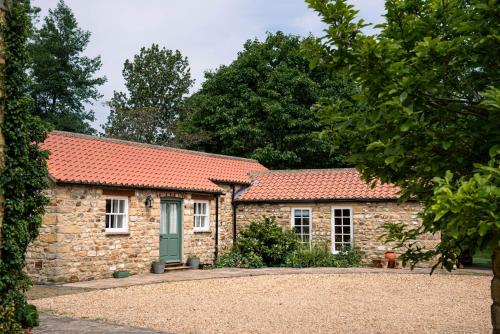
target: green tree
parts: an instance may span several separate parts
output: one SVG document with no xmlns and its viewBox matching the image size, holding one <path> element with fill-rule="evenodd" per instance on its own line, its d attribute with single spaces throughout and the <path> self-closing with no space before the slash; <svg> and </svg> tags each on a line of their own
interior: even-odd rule
<svg viewBox="0 0 500 334">
<path fill-rule="evenodd" d="M 349 100 L 354 86 L 340 75 L 319 67 L 311 70 L 310 63 L 301 55 L 302 38 L 277 32 L 268 35 L 265 41 L 251 40 L 247 41 L 235 61 L 227 66 L 222 66 L 214 72 L 207 72 L 201 90 L 190 97 L 187 102 L 180 126 L 178 145 L 210 152 L 255 158 L 270 168 L 313 168 L 339 166 L 343 164 L 344 145 L 339 145 L 333 152 L 329 140 L 319 135 L 325 127 L 321 123 L 319 114 L 311 110 L 311 106 L 322 97 L 331 96 Z"/>
<path fill-rule="evenodd" d="M 33 102 L 28 93 L 28 80 L 26 73 L 28 54 L 26 46 L 31 27 L 29 1 L 8 1 L 6 23 L 1 25 L 2 40 L 5 44 L 5 64 L 1 64 L 2 86 L 5 90 L 1 101 L 5 109 L 2 127 L 5 143 L 2 151 L 4 164 L 0 179 L 0 190 L 3 197 L 3 221 L 1 225 L 0 252 L 0 333 L 24 333 L 23 328 L 34 327 L 39 323 L 35 306 L 27 304 L 24 293 L 30 285 L 30 281 L 24 271 L 25 264 L 25 253 L 29 243 L 37 237 L 44 207 L 48 202 L 44 192 L 48 185 L 46 159 L 48 154 L 37 145 L 44 140 L 46 135 L 45 129 L 39 118 L 32 115 Z"/>
<path fill-rule="evenodd" d="M 90 58 L 82 55 L 88 45 L 91 34 L 79 28 L 77 21 L 71 10 L 64 2 L 60 0 L 55 9 L 49 9 L 49 14 L 44 18 L 42 28 L 35 30 L 30 45 L 31 65 L 30 73 L 32 81 L 31 93 L 35 103 L 35 113 L 58 129 L 67 131 L 85 133 L 96 133 L 88 122 L 94 120 L 94 112 L 86 110 L 85 106 L 102 97 L 96 87 L 105 83 L 106 78 L 94 76 L 102 66 L 100 57 Z"/>
<path fill-rule="evenodd" d="M 378 35 L 368 36 L 360 31 L 365 25 L 363 21 L 356 21 L 357 11 L 345 1 L 306 0 L 310 6 L 317 11 L 328 26 L 325 38 L 309 46 L 311 56 L 319 63 L 345 72 L 357 81 L 362 90 L 355 97 L 360 108 L 354 108 L 339 101 L 323 101 L 321 107 L 339 132 L 348 131 L 352 153 L 351 158 L 366 180 L 397 184 L 402 190 L 402 201 L 414 196 L 423 203 L 423 225 L 414 229 L 407 229 L 397 224 L 387 224 L 387 240 L 397 241 L 406 251 L 402 260 L 414 265 L 421 260 L 437 259 L 436 266 L 441 264 L 450 271 L 461 254 L 498 247 L 500 239 L 499 149 L 500 139 L 500 68 L 499 27 L 500 8 L 497 1 L 467 0 L 438 0 L 422 1 L 416 0 L 386 1 L 386 22 L 380 26 Z M 435 249 L 422 249 L 415 238 L 424 233 L 441 233 L 442 239 Z M 492 314 L 500 314 L 500 295 L 494 293 L 494 305 Z M 500 276 L 500 257 L 494 264 L 494 272 Z M 500 331 L 500 318 L 494 324 L 495 331 Z"/>
<path fill-rule="evenodd" d="M 104 135 L 110 137 L 163 145 L 169 144 L 175 136 L 175 127 L 179 117 L 179 112 L 185 96 L 194 82 L 191 78 L 188 60 L 177 50 L 173 51 L 165 48 L 161 49 L 156 43 L 149 48 L 141 48 L 140 53 L 134 56 L 134 60 L 126 60 L 124 64 L 123 75 L 128 94 L 121 92 L 115 92 L 114 96 L 110 102 L 111 112 L 106 125 L 104 127 Z"/>
</svg>

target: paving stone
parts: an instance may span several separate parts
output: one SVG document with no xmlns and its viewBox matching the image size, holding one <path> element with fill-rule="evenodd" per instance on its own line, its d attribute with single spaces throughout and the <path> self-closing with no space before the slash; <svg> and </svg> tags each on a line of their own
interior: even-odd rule
<svg viewBox="0 0 500 334">
<path fill-rule="evenodd" d="M 40 314 L 40 326 L 33 330 L 33 334 L 65 334 L 70 333 L 93 334 L 108 334 L 112 333 L 121 334 L 157 334 L 164 333 L 136 327 L 132 327 L 112 324 L 95 321 L 77 319 L 46 314 Z"/>
</svg>

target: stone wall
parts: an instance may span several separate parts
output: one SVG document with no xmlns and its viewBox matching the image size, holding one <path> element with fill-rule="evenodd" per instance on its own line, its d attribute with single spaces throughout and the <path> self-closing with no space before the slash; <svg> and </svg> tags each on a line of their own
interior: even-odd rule
<svg viewBox="0 0 500 334">
<path fill-rule="evenodd" d="M 115 270 L 126 270 L 133 274 L 148 272 L 152 261 L 159 257 L 160 198 L 181 198 L 183 202 L 183 226 L 182 261 L 186 262 L 188 255 L 199 255 L 202 262 L 210 263 L 214 260 L 215 242 L 215 197 L 199 194 L 142 190 L 115 190 L 115 195 L 127 194 L 129 201 L 128 217 L 129 221 L 129 231 L 125 234 L 110 234 L 105 232 L 105 200 L 113 191 L 96 187 L 75 185 L 69 186 L 54 185 L 47 191 L 51 200 L 44 217 L 39 236 L 27 251 L 27 271 L 36 283 L 70 282 L 110 277 Z M 221 248 L 227 248 L 228 241 L 232 239 L 232 225 L 231 202 L 231 190 L 229 186 L 222 186 L 226 192 L 220 199 L 219 216 Z M 193 232 L 193 202 L 197 199 L 210 200 L 210 232 Z M 148 195 L 152 195 L 154 199 L 152 207 L 147 209 L 144 203 Z"/>
<path fill-rule="evenodd" d="M 275 217 L 278 223 L 285 228 L 291 228 L 291 210 L 296 207 L 312 209 L 312 244 L 323 242 L 331 243 L 332 233 L 331 221 L 332 213 L 332 206 L 353 208 L 353 237 L 354 245 L 361 251 L 363 263 L 370 265 L 380 263 L 384 258 L 384 253 L 391 248 L 378 239 L 382 232 L 381 226 L 386 222 L 404 222 L 411 226 L 416 226 L 421 223 L 417 215 L 421 208 L 420 204 L 413 202 L 401 204 L 393 202 L 359 202 L 343 203 L 319 203 L 279 204 L 275 203 L 263 204 L 251 204 L 237 203 L 237 221 L 238 229 L 247 226 L 254 219 L 262 217 Z M 435 245 L 438 238 L 433 236 L 425 236 L 421 241 L 424 246 L 431 247 Z"/>
</svg>

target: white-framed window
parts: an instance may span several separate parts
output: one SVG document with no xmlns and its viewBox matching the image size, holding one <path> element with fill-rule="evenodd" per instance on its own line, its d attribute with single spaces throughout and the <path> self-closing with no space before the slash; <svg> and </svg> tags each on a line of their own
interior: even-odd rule
<svg viewBox="0 0 500 334">
<path fill-rule="evenodd" d="M 210 213 L 209 201 L 204 201 L 198 200 L 194 202 L 194 231 L 209 231 L 209 227 Z"/>
<path fill-rule="evenodd" d="M 332 253 L 338 253 L 347 246 L 352 248 L 353 240 L 353 216 L 351 207 L 332 207 Z"/>
<path fill-rule="evenodd" d="M 292 228 L 294 232 L 299 238 L 302 244 L 309 245 L 311 244 L 312 216 L 312 212 L 311 208 L 292 208 Z"/>
<path fill-rule="evenodd" d="M 105 227 L 106 232 L 128 232 L 128 197 L 107 197 L 106 200 Z"/>
</svg>

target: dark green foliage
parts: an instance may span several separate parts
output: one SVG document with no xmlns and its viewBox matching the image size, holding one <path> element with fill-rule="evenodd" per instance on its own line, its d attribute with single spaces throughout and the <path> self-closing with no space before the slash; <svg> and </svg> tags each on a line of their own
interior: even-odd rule
<svg viewBox="0 0 500 334">
<path fill-rule="evenodd" d="M 245 257 L 256 255 L 260 257 L 265 265 L 270 266 L 278 266 L 284 264 L 289 253 L 299 249 L 300 243 L 295 234 L 291 231 L 284 231 L 276 222 L 274 217 L 270 218 L 265 217 L 261 219 L 252 221 L 248 228 L 243 229 L 238 236 L 236 243 L 233 247 L 233 251 Z"/>
<path fill-rule="evenodd" d="M 140 53 L 134 56 L 133 60 L 125 60 L 123 74 L 128 91 L 128 95 L 122 92 L 115 92 L 113 98 L 110 102 L 111 111 L 107 123 L 104 127 L 104 136 L 153 144 L 165 145 L 170 143 L 175 135 L 175 129 L 183 99 L 188 92 L 194 81 L 191 77 L 188 61 L 178 50 L 174 51 L 159 47 L 156 43 L 149 48 L 141 48 Z"/>
<path fill-rule="evenodd" d="M 2 27 L 5 43 L 5 52 L 6 62 L 4 67 L 6 96 L 5 103 L 5 117 L 2 129 L 5 140 L 4 153 L 4 161 L 5 167 L 0 178 L 0 188 L 4 197 L 4 212 L 2 230 L 2 242 L 0 246 L 0 306 L 1 324 L 8 327 L 7 333 L 23 333 L 15 323 L 23 327 L 29 327 L 37 324 L 36 309 L 26 303 L 25 292 L 31 283 L 23 270 L 25 263 L 25 252 L 28 244 L 36 238 L 45 206 L 49 201 L 42 191 L 48 186 L 46 161 L 48 153 L 40 150 L 37 144 L 45 139 L 46 133 L 39 119 L 32 116 L 33 102 L 28 93 L 26 70 L 28 56 L 26 45 L 31 23 L 28 14 L 30 10 L 29 1 L 11 1 L 6 19 L 8 23 Z"/>
<path fill-rule="evenodd" d="M 313 267 L 354 267 L 360 265 L 361 258 L 357 250 L 348 248 L 337 254 L 332 254 L 331 249 L 328 243 L 317 245 L 310 247 L 301 245 L 297 236 L 291 231 L 284 231 L 276 222 L 274 218 L 264 218 L 258 220 L 254 220 L 249 227 L 242 230 L 231 252 L 223 255 L 215 262 L 214 266 L 218 268 L 225 267 L 252 268 L 259 268 L 265 266 Z"/>
<path fill-rule="evenodd" d="M 348 248 L 343 250 L 337 254 L 332 254 L 331 247 L 328 243 L 316 245 L 312 247 L 302 247 L 294 252 L 290 253 L 287 258 L 286 266 L 303 268 L 308 267 L 355 267 L 360 266 L 361 258 L 357 250 L 353 248 Z"/>
<path fill-rule="evenodd" d="M 231 267 L 232 268 L 260 268 L 264 266 L 264 262 L 260 256 L 254 253 L 247 253 L 243 255 L 238 251 L 233 249 L 232 251 L 219 257 L 215 262 L 214 265 L 215 268 Z"/>
<path fill-rule="evenodd" d="M 318 12 L 329 27 L 323 40 L 309 44 L 309 52 L 314 61 L 333 70 L 343 71 L 358 83 L 360 91 L 355 97 L 357 106 L 337 100 L 323 100 L 320 107 L 328 117 L 335 131 L 349 139 L 352 154 L 351 159 L 366 180 L 397 184 L 402 190 L 402 201 L 414 197 L 424 203 L 423 226 L 416 229 L 406 230 L 402 225 L 389 225 L 389 240 L 399 241 L 408 250 L 401 258 L 411 264 L 438 256 L 438 262 L 451 269 L 460 255 L 497 246 L 500 240 L 498 159 L 495 155 L 500 141 L 500 59 L 499 26 L 500 8 L 496 0 L 489 1 L 475 0 L 386 1 L 386 20 L 377 36 L 366 36 L 361 31 L 365 23 L 356 21 L 356 11 L 345 1 L 306 0 Z M 413 239 L 424 233 L 441 233 L 442 240 L 435 250 L 423 250 Z"/>
<path fill-rule="evenodd" d="M 353 84 L 343 79 L 340 74 L 331 72 L 321 67 L 310 70 L 310 63 L 301 55 L 302 38 L 277 32 L 268 35 L 265 41 L 249 40 L 244 44 L 244 48 L 233 63 L 227 66 L 222 66 L 214 72 L 207 72 L 201 90 L 188 98 L 176 140 L 179 145 L 189 148 L 224 154 L 254 158 L 270 168 L 313 168 L 342 166 L 347 149 L 345 145 L 339 145 L 333 150 L 329 139 L 321 136 L 320 132 L 325 129 L 320 120 L 320 115 L 311 110 L 311 106 L 321 98 L 331 96 L 349 100 L 353 90 Z"/>
<path fill-rule="evenodd" d="M 103 77 L 95 77 L 95 73 L 101 68 L 101 57 L 91 58 L 82 55 L 90 40 L 90 32 L 81 30 L 71 10 L 64 2 L 60 0 L 55 9 L 50 9 L 40 29 L 35 31 L 30 44 L 31 65 L 30 73 L 32 81 L 31 94 L 35 102 L 35 114 L 53 125 L 54 129 L 91 134 L 96 132 L 88 122 L 94 120 L 94 112 L 85 110 L 85 104 L 89 103 L 102 97 L 97 88 L 107 80 Z"/>
</svg>

